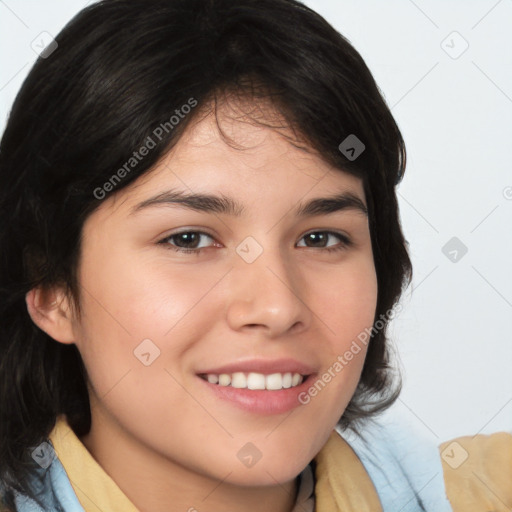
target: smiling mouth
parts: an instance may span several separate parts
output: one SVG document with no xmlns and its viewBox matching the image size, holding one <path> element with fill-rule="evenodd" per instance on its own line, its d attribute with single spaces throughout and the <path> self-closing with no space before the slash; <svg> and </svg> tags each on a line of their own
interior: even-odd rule
<svg viewBox="0 0 512 512">
<path fill-rule="evenodd" d="M 212 374 L 199 374 L 199 377 L 211 384 L 217 385 L 223 387 L 229 387 L 241 389 L 258 390 L 265 390 L 274 391 L 283 389 L 287 389 L 299 386 L 308 376 L 290 372 L 280 373 L 265 374 L 253 372 L 236 372 L 232 373 Z"/>
</svg>

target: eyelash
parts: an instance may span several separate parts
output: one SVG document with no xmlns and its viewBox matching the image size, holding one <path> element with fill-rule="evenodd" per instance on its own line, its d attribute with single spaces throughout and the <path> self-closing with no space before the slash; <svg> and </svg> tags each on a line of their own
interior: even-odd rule
<svg viewBox="0 0 512 512">
<path fill-rule="evenodd" d="M 213 236 L 203 231 L 195 230 L 191 230 L 187 231 L 184 231 L 172 234 L 159 241 L 158 244 L 162 244 L 166 248 L 178 252 L 189 254 L 196 254 L 198 257 L 202 251 L 208 248 L 195 248 L 189 249 L 177 247 L 169 244 L 169 240 L 180 235 L 195 233 L 193 234 L 205 235 L 213 240 Z M 331 253 L 340 251 L 352 246 L 353 242 L 346 236 L 338 232 L 325 230 L 324 231 L 318 230 L 320 231 L 313 231 L 305 234 L 301 239 L 312 234 L 322 233 L 336 236 L 341 242 L 341 244 L 331 247 L 318 247 L 320 248 L 310 247 L 312 249 L 319 249 Z"/>
</svg>

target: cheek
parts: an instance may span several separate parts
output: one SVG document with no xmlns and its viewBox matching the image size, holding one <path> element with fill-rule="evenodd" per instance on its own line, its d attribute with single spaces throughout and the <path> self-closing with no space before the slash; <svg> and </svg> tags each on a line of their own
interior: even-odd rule
<svg viewBox="0 0 512 512">
<path fill-rule="evenodd" d="M 162 337 L 176 326 L 195 306 L 214 281 L 215 277 L 211 272 L 176 268 L 170 274 L 164 256 L 157 258 L 134 254 L 129 257 L 113 249 L 107 258 L 90 258 L 81 275 L 82 282 L 89 291 L 90 300 L 89 304 L 92 311 L 91 318 L 96 319 L 98 315 L 105 321 L 102 327 L 120 325 L 135 338 L 154 336 Z"/>
<path fill-rule="evenodd" d="M 156 355 L 165 353 L 167 363 L 182 356 L 207 330 L 207 325 L 213 316 L 204 314 L 209 300 L 207 296 L 224 274 L 199 266 L 194 271 L 186 270 L 169 272 L 165 257 L 148 259 L 143 257 L 126 259 L 113 248 L 107 258 L 99 258 L 90 254 L 81 270 L 80 280 L 83 285 L 83 305 L 84 315 L 79 334 L 79 348 L 92 380 L 94 375 L 100 393 L 111 386 L 130 369 L 137 372 L 144 367 L 140 354 L 150 353 L 144 358 L 155 361 L 150 368 L 162 366 L 163 357 L 159 361 Z"/>
<path fill-rule="evenodd" d="M 337 272 L 333 272 L 323 276 L 316 280 L 314 296 L 317 298 L 315 311 L 324 323 L 331 348 L 336 354 L 343 353 L 359 335 L 372 326 L 374 321 L 377 303 L 377 279 L 372 259 L 368 257 L 355 259 L 353 264 L 345 267 L 340 267 Z"/>
<path fill-rule="evenodd" d="M 355 391 L 363 367 L 367 349 L 368 335 L 374 322 L 377 302 L 377 279 L 372 257 L 353 259 L 350 265 L 341 266 L 331 273 L 316 280 L 315 292 L 312 296 L 317 298 L 314 312 L 320 317 L 324 330 L 322 350 L 323 367 L 304 398 L 305 402 L 312 401 L 323 402 L 321 408 L 315 412 L 326 424 L 339 418 Z"/>
</svg>

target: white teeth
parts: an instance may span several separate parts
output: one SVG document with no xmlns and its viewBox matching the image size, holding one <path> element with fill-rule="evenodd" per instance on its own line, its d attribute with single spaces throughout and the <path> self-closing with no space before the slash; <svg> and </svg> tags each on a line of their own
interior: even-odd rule
<svg viewBox="0 0 512 512">
<path fill-rule="evenodd" d="M 265 380 L 265 376 L 263 374 L 253 373 L 249 373 L 247 380 L 247 387 L 248 389 L 257 390 L 261 390 L 265 389 L 266 384 Z"/>
<path fill-rule="evenodd" d="M 291 373 L 286 373 L 285 375 L 284 373 L 282 380 L 282 384 L 283 388 L 288 388 L 292 387 L 292 383 L 294 386 L 298 384 L 300 380 L 300 376 L 299 374 L 295 374 L 297 377 L 296 382 L 297 383 L 293 384 L 293 377 Z"/>
<path fill-rule="evenodd" d="M 218 376 L 213 374 L 208 374 L 207 378 L 208 382 L 215 384 L 217 384 L 219 380 Z"/>
<path fill-rule="evenodd" d="M 222 386 L 230 386 L 236 388 L 256 390 L 275 390 L 286 389 L 296 386 L 303 382 L 303 377 L 298 373 L 277 373 L 266 375 L 260 373 L 252 372 L 248 374 L 241 372 L 236 372 L 232 374 L 208 374 L 205 379 L 210 383 Z"/>
<path fill-rule="evenodd" d="M 231 381 L 231 376 L 227 374 L 222 374 L 220 375 L 219 376 L 219 385 L 223 386 L 227 386 L 230 385 Z"/>
<path fill-rule="evenodd" d="M 237 372 L 232 375 L 231 382 L 231 386 L 235 388 L 246 388 L 247 386 L 247 379 L 244 373 L 238 372 Z"/>
<path fill-rule="evenodd" d="M 266 378 L 266 389 L 271 390 L 278 390 L 283 388 L 284 387 L 283 382 L 283 377 L 280 373 L 276 373 L 274 374 L 268 375 Z"/>
</svg>

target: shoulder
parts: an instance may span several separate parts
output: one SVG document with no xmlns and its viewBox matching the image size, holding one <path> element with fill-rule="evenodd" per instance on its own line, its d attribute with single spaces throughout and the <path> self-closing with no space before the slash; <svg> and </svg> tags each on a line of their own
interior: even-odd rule
<svg viewBox="0 0 512 512">
<path fill-rule="evenodd" d="M 499 432 L 488 435 L 480 434 L 473 436 L 463 436 L 444 442 L 439 446 L 447 494 L 455 512 L 462 511 L 467 512 L 488 510 L 497 511 L 508 511 L 512 509 L 512 434 L 507 432 Z"/>
</svg>

